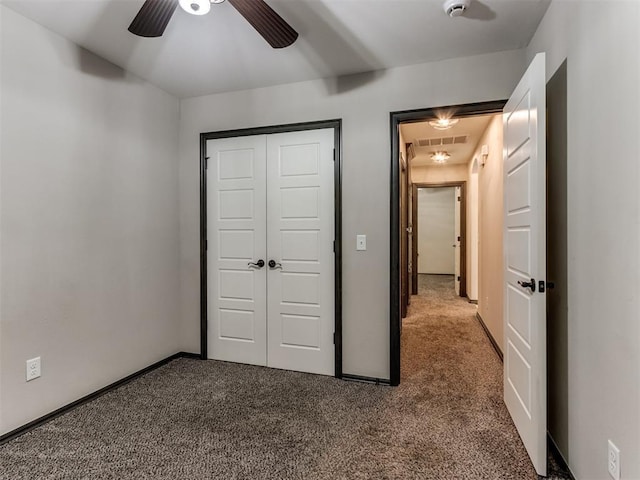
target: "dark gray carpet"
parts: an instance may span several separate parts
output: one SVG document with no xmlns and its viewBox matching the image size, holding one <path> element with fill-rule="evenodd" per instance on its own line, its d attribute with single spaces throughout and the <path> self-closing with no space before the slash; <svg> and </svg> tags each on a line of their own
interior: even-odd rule
<svg viewBox="0 0 640 480">
<path fill-rule="evenodd" d="M 179 359 L 38 428 L 0 447 L 0 479 L 14 480 L 59 479 L 312 479 L 537 479 L 502 401 L 501 365 L 474 316 L 475 308 L 452 294 L 447 279 L 436 278 L 432 285 L 422 285 L 421 297 L 414 297 L 411 313 L 403 325 L 403 384 L 397 388 L 349 382 L 319 376 L 220 362 Z"/>
</svg>

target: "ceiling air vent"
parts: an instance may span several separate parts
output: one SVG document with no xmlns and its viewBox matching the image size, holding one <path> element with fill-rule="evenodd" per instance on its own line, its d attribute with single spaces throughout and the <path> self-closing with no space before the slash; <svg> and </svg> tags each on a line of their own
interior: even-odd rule
<svg viewBox="0 0 640 480">
<path fill-rule="evenodd" d="M 433 138 L 419 139 L 415 140 L 414 144 L 419 147 L 428 147 L 446 145 L 457 145 L 466 144 L 470 135 L 456 135 L 458 136 L 438 137 Z"/>
</svg>

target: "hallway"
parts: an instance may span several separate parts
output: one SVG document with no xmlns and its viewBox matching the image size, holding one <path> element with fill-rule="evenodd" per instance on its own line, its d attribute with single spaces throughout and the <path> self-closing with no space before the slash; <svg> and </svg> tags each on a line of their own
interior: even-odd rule
<svg viewBox="0 0 640 480">
<path fill-rule="evenodd" d="M 493 478 L 536 479 L 536 475 L 503 401 L 502 364 L 476 317 L 476 306 L 455 295 L 453 276 L 420 274 L 419 279 L 419 294 L 412 296 L 407 317 L 403 320 L 402 339 L 402 383 L 400 388 L 410 390 L 413 394 L 404 396 L 416 403 L 414 408 L 423 410 L 422 417 L 432 435 L 442 443 L 444 451 L 452 452 L 456 465 L 451 469 L 459 475 L 466 471 L 467 478 Z M 548 478 L 567 479 L 554 462 L 550 461 Z M 447 432 L 438 432 L 445 427 Z"/>
</svg>

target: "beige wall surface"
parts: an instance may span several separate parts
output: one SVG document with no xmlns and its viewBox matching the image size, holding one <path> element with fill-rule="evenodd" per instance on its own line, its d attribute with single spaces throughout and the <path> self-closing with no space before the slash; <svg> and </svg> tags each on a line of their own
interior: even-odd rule
<svg viewBox="0 0 640 480">
<path fill-rule="evenodd" d="M 567 59 L 567 104 L 568 312 L 567 350 L 568 354 L 568 450 L 563 453 L 577 479 L 607 479 L 607 440 L 611 439 L 621 450 L 621 479 L 640 479 L 640 320 L 640 191 L 638 187 L 640 180 L 640 61 L 640 1 L 599 0 L 587 2 L 553 1 L 526 52 L 530 61 L 538 51 L 546 51 L 548 80 Z"/>
<path fill-rule="evenodd" d="M 343 363 L 345 373 L 389 379 L 389 220 L 390 154 L 389 113 L 395 111 L 469 103 L 507 98 L 525 69 L 521 50 L 498 53 L 391 69 L 374 73 L 329 80 L 318 80 L 181 100 L 180 155 L 180 212 L 182 304 L 181 313 L 182 350 L 199 351 L 200 283 L 199 210 L 199 134 L 203 132 L 339 118 L 343 120 Z M 367 252 L 355 252 L 356 233 L 367 234 Z"/>
<path fill-rule="evenodd" d="M 477 149 L 473 156 L 481 160 L 481 149 L 483 145 L 487 145 L 489 150 L 484 166 L 479 166 L 478 173 L 478 312 L 498 345 L 503 350 L 503 203 L 503 152 L 502 148 L 503 130 L 502 115 L 496 115 L 491 120 L 479 141 Z"/>
<path fill-rule="evenodd" d="M 478 257 L 479 235 L 478 214 L 479 216 L 479 163 L 475 157 L 471 157 L 473 159 L 469 162 L 467 198 L 466 235 L 467 240 L 466 255 L 467 291 L 467 297 L 471 300 L 478 301 L 478 288 L 479 274 L 478 269 L 479 261 Z"/>
<path fill-rule="evenodd" d="M 179 104 L 178 100 L 0 5 L 0 93 L 2 101 L 0 139 L 1 198 L 0 337 L 0 435 L 147 366 L 178 351 L 179 253 L 177 141 Z M 42 377 L 26 383 L 25 360 L 39 356 L 42 361 Z"/>
<path fill-rule="evenodd" d="M 468 181 L 468 168 L 466 164 L 456 164 L 452 165 L 422 166 L 412 167 L 412 179 L 413 183 L 428 183 L 433 184 L 451 182 L 464 182 Z"/>
</svg>

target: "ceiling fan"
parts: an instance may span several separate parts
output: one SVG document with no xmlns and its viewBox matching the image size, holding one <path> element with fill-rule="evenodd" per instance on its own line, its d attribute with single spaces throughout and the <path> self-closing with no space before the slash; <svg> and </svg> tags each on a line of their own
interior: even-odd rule
<svg viewBox="0 0 640 480">
<path fill-rule="evenodd" d="M 225 0 L 146 0 L 128 29 L 133 34 L 144 37 L 161 37 L 178 5 L 189 13 L 196 15 L 202 15 L 208 12 L 210 8 L 210 3 L 220 3 Z M 273 48 L 284 48 L 294 43 L 298 36 L 296 31 L 262 0 L 227 0 Z"/>
</svg>

